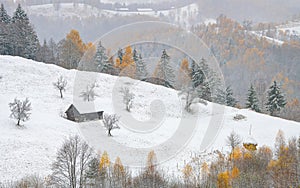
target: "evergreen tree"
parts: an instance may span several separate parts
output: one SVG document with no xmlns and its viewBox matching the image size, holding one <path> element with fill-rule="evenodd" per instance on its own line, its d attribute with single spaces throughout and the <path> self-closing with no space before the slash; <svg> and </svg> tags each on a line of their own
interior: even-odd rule
<svg viewBox="0 0 300 188">
<path fill-rule="evenodd" d="M 10 55 L 11 53 L 12 44 L 11 41 L 11 31 L 10 33 L 11 26 L 10 24 L 11 20 L 10 16 L 7 13 L 5 9 L 3 4 L 1 4 L 0 13 L 0 54 L 3 55 Z"/>
<path fill-rule="evenodd" d="M 123 57 L 124 53 L 122 49 L 120 48 L 117 53 L 118 58 L 120 62 L 118 63 L 122 64 Z"/>
<path fill-rule="evenodd" d="M 135 63 L 138 61 L 139 57 L 137 50 L 134 48 L 133 53 L 133 59 Z"/>
<path fill-rule="evenodd" d="M 133 59 L 136 65 L 136 79 L 143 80 L 141 79 L 147 78 L 148 74 L 145 62 L 144 62 L 140 53 L 139 55 L 136 49 L 134 49 L 133 54 Z"/>
<path fill-rule="evenodd" d="M 220 104 L 225 104 L 223 105 L 234 107 L 237 103 L 236 99 L 233 96 L 233 92 L 229 85 L 225 90 L 225 91 L 221 89 L 217 89 L 217 94 L 215 100 L 216 102 Z"/>
<path fill-rule="evenodd" d="M 207 65 L 206 66 L 206 61 L 203 57 L 199 65 L 195 63 L 195 61 L 192 62 L 192 69 L 191 74 L 192 86 L 197 89 L 199 97 L 206 100 L 211 101 L 211 96 L 210 83 L 208 79 L 206 77 L 204 73 L 204 70 L 208 75 L 209 69 Z M 211 78 L 210 81 L 213 82 L 213 78 Z"/>
<path fill-rule="evenodd" d="M 97 63 L 100 72 L 105 73 L 112 74 L 113 72 L 113 63 L 112 65 L 106 53 L 106 49 L 102 46 L 101 41 L 98 44 L 95 56 L 96 65 Z"/>
<path fill-rule="evenodd" d="M 167 53 L 165 49 L 164 49 L 162 53 L 162 55 L 159 62 L 155 72 L 155 77 L 156 77 L 163 80 L 168 82 L 169 84 L 173 85 L 174 83 L 175 76 L 174 71 L 171 66 L 170 63 L 170 57 Z M 166 87 L 168 86 L 166 85 L 165 85 Z"/>
<path fill-rule="evenodd" d="M 216 96 L 214 98 L 214 102 L 225 105 L 226 103 L 226 91 L 218 88 L 217 91 Z"/>
<path fill-rule="evenodd" d="M 23 9 L 22 9 L 20 4 L 19 4 L 12 18 L 13 41 L 14 47 L 13 46 L 14 53 L 12 54 L 16 55 L 30 59 L 35 59 L 39 44 L 38 38 L 33 28 L 30 24 L 29 19 L 27 15 Z"/>
<path fill-rule="evenodd" d="M 51 38 L 48 43 L 48 44 L 50 55 L 49 61 L 52 63 L 57 64 L 59 54 L 58 49 L 58 47 L 54 40 Z"/>
<path fill-rule="evenodd" d="M 51 52 L 49 48 L 46 40 L 44 40 L 44 42 L 42 46 L 40 46 L 36 55 L 36 60 L 39 61 L 46 63 L 54 63 L 51 60 Z"/>
<path fill-rule="evenodd" d="M 100 165 L 99 159 L 95 157 L 96 158 L 93 158 L 89 161 L 88 166 L 88 167 L 85 173 L 85 177 L 87 181 L 87 185 L 94 186 L 96 185 L 99 174 L 99 163 Z"/>
<path fill-rule="evenodd" d="M 197 62 L 193 61 L 192 64 L 192 69 L 191 73 L 192 85 L 195 89 L 196 88 L 204 82 L 205 77 L 200 67 L 201 66 L 195 63 Z"/>
<path fill-rule="evenodd" d="M 269 111 L 272 116 L 278 115 L 278 114 L 282 108 L 284 108 L 286 104 L 286 101 L 283 94 L 282 93 L 279 86 L 278 86 L 276 81 L 274 81 L 273 85 L 269 88 L 268 93 L 267 100 L 268 100 L 266 104 L 267 111 Z"/>
<path fill-rule="evenodd" d="M 236 106 L 237 102 L 237 101 L 233 96 L 233 92 L 231 88 L 230 87 L 229 85 L 226 89 L 226 105 L 229 106 L 233 107 Z"/>
<path fill-rule="evenodd" d="M 2 23 L 9 24 L 11 21 L 11 19 L 9 15 L 8 15 L 6 10 L 5 9 L 3 4 L 1 4 L 0 13 L 0 23 Z"/>
<path fill-rule="evenodd" d="M 251 83 L 250 90 L 249 88 L 248 93 L 249 91 L 246 104 L 246 108 L 251 108 L 249 109 L 253 110 L 257 112 L 261 112 L 261 110 L 259 108 L 259 103 L 257 98 L 256 91 L 255 91 L 253 86 Z"/>
</svg>

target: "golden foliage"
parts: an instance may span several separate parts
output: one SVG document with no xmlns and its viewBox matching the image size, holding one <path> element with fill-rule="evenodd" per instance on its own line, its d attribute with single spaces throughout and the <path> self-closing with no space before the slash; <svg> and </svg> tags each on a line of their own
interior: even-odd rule
<svg viewBox="0 0 300 188">
<path fill-rule="evenodd" d="M 192 166 L 188 164 L 186 164 L 182 171 L 184 179 L 188 179 L 192 177 L 193 171 Z"/>
<path fill-rule="evenodd" d="M 230 155 L 230 160 L 234 159 L 235 160 L 243 158 L 242 157 L 242 152 L 240 148 L 238 147 L 234 148 L 234 149 Z"/>
<path fill-rule="evenodd" d="M 228 171 L 224 171 L 226 172 L 223 172 L 219 174 L 218 175 L 217 182 L 218 188 L 228 188 L 232 187 L 230 185 L 230 173 Z"/>
<path fill-rule="evenodd" d="M 182 62 L 179 70 L 178 81 L 178 88 L 183 88 L 181 87 L 187 86 L 191 79 L 190 76 L 191 70 L 189 68 L 189 63 L 187 59 L 185 57 Z"/>
<path fill-rule="evenodd" d="M 257 149 L 257 144 L 249 143 L 243 143 L 243 145 L 247 150 L 252 151 L 256 151 Z"/>
<path fill-rule="evenodd" d="M 113 166 L 114 174 L 116 174 L 118 176 L 123 176 L 125 174 L 125 170 L 120 158 L 118 156 L 115 161 L 114 168 Z"/>
<path fill-rule="evenodd" d="M 127 76 L 133 78 L 135 77 L 136 67 L 135 63 L 133 59 L 133 54 L 131 46 L 127 46 L 125 49 L 124 55 L 122 57 L 122 62 L 118 57 L 116 60 L 115 68 L 116 67 L 120 69 L 121 69 L 121 76 Z"/>
<path fill-rule="evenodd" d="M 105 150 L 101 157 L 100 161 L 99 168 L 100 169 L 108 168 L 110 165 L 110 160 L 108 155 L 106 151 Z"/>
<path fill-rule="evenodd" d="M 252 159 L 252 153 L 250 152 L 245 152 L 243 157 L 245 158 L 243 159 Z"/>
<path fill-rule="evenodd" d="M 240 172 L 238 168 L 237 167 L 233 167 L 231 174 L 231 178 L 235 178 L 238 177 Z"/>
<path fill-rule="evenodd" d="M 71 32 L 67 34 L 66 38 L 67 40 L 71 40 L 78 48 L 82 54 L 84 53 L 86 49 L 86 45 L 83 42 L 78 31 L 73 29 L 70 31 Z"/>
</svg>

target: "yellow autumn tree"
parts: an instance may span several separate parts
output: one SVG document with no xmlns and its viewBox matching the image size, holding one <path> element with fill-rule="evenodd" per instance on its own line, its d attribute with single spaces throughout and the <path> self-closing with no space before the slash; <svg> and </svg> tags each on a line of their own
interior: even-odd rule
<svg viewBox="0 0 300 188">
<path fill-rule="evenodd" d="M 234 149 L 230 154 L 230 160 L 236 160 L 241 159 L 242 155 L 242 152 L 240 148 L 239 147 L 235 147 Z"/>
<path fill-rule="evenodd" d="M 232 187 L 230 185 L 230 173 L 228 171 L 224 171 L 226 172 L 219 173 L 217 179 L 217 187 L 220 188 L 228 188 Z"/>
<path fill-rule="evenodd" d="M 231 172 L 231 178 L 235 178 L 239 176 L 240 171 L 239 170 L 236 166 L 234 166 Z"/>
<path fill-rule="evenodd" d="M 71 30 L 70 33 L 67 34 L 66 39 L 63 40 L 61 45 L 60 54 L 60 60 L 59 64 L 64 67 L 66 68 L 75 69 L 79 68 L 81 67 L 78 67 L 79 63 L 87 48 L 85 44 L 83 42 L 77 30 Z"/>
<path fill-rule="evenodd" d="M 151 174 L 153 174 L 154 173 L 156 169 L 156 165 L 157 159 L 155 152 L 153 150 L 149 152 L 147 159 L 147 167 L 146 171 Z"/>
<path fill-rule="evenodd" d="M 125 170 L 120 158 L 118 156 L 115 161 L 115 163 L 113 169 L 114 175 L 118 177 L 123 177 L 125 173 Z"/>
<path fill-rule="evenodd" d="M 192 166 L 188 164 L 186 164 L 183 169 L 182 171 L 184 180 L 186 182 L 190 182 L 192 178 L 193 172 Z"/>
<path fill-rule="evenodd" d="M 78 31 L 73 29 L 70 31 L 71 32 L 67 34 L 66 38 L 67 40 L 71 40 L 79 49 L 82 54 L 84 53 L 86 49 L 86 45 L 83 42 Z"/>
<path fill-rule="evenodd" d="M 86 44 L 86 49 L 84 55 L 81 59 L 80 64 L 78 67 L 80 70 L 93 71 L 97 70 L 97 66 L 94 61 L 95 57 L 96 50 L 96 46 L 92 43 L 90 42 Z"/>
<path fill-rule="evenodd" d="M 133 59 L 133 54 L 131 46 L 127 46 L 121 60 L 118 57 L 116 60 L 116 67 L 121 70 L 120 76 L 127 76 L 133 78 L 135 77 L 135 73 L 136 67 L 135 63 Z"/>
<path fill-rule="evenodd" d="M 190 77 L 190 73 L 191 71 L 189 67 L 189 63 L 187 59 L 185 57 L 182 62 L 179 70 L 178 81 L 178 88 L 181 88 L 187 86 L 191 79 Z"/>
<path fill-rule="evenodd" d="M 99 167 L 100 171 L 101 170 L 108 168 L 110 165 L 110 160 L 108 155 L 106 151 L 105 150 L 101 157 Z"/>
</svg>

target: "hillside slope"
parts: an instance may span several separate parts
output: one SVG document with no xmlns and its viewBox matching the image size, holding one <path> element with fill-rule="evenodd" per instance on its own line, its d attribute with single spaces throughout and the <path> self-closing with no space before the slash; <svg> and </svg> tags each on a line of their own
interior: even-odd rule
<svg viewBox="0 0 300 188">
<path fill-rule="evenodd" d="M 234 130 L 245 139 L 248 137 L 249 127 L 252 126 L 252 135 L 260 146 L 265 145 L 273 146 L 276 134 L 279 129 L 283 130 L 287 138 L 300 135 L 300 123 L 285 120 L 253 112 L 245 109 L 241 110 L 210 103 L 206 106 L 202 104 L 193 105 L 194 115 L 187 115 L 181 109 L 183 102 L 177 91 L 135 80 L 102 74 L 63 69 L 59 67 L 17 57 L 5 56 L 0 56 L 0 104 L 0 181 L 20 178 L 27 174 L 38 173 L 43 176 L 48 175 L 51 171 L 51 163 L 55 158 L 56 151 L 61 145 L 64 139 L 71 135 L 78 134 L 92 145 L 97 153 L 107 150 L 113 162 L 118 155 L 124 164 L 138 167 L 145 164 L 147 152 L 154 149 L 161 164 L 169 172 L 179 173 L 178 168 L 180 169 L 193 153 L 199 153 L 201 148 L 207 153 L 214 150 L 229 151 L 225 138 Z M 78 124 L 63 118 L 63 113 L 71 103 L 96 110 L 102 110 L 106 113 L 116 113 L 121 116 L 120 124 L 121 129 L 112 131 L 113 137 L 107 137 L 106 132 L 100 121 L 87 122 Z M 10 113 L 8 105 L 15 97 L 22 99 L 28 97 L 32 104 L 32 114 L 30 120 L 24 123 L 24 128 L 15 127 L 15 120 L 9 118 Z M 119 89 L 124 86 L 130 87 L 136 97 L 131 113 L 126 112 L 120 98 Z M 99 95 L 93 103 L 83 102 L 80 93 L 85 89 L 87 84 L 93 83 L 95 80 L 98 85 L 95 92 Z M 52 84 L 62 74 L 68 81 L 64 99 L 59 99 L 59 92 L 55 90 Z M 207 147 L 200 147 L 203 143 L 203 138 L 208 135 L 207 130 L 215 131 L 216 137 L 211 136 Z M 242 114 L 248 118 L 234 122 L 233 117 L 237 114 Z"/>
</svg>

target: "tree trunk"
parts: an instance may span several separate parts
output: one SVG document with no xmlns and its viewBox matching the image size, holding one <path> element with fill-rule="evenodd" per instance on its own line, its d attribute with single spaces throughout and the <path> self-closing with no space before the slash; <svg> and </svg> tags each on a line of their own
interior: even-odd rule
<svg viewBox="0 0 300 188">
<path fill-rule="evenodd" d="M 111 133 L 111 129 L 109 129 L 108 132 L 108 136 L 112 137 L 110 136 L 112 136 Z"/>
<path fill-rule="evenodd" d="M 18 119 L 17 126 L 20 126 L 20 119 Z"/>
<path fill-rule="evenodd" d="M 63 97 L 62 90 L 60 90 L 60 95 L 62 99 Z"/>
</svg>

